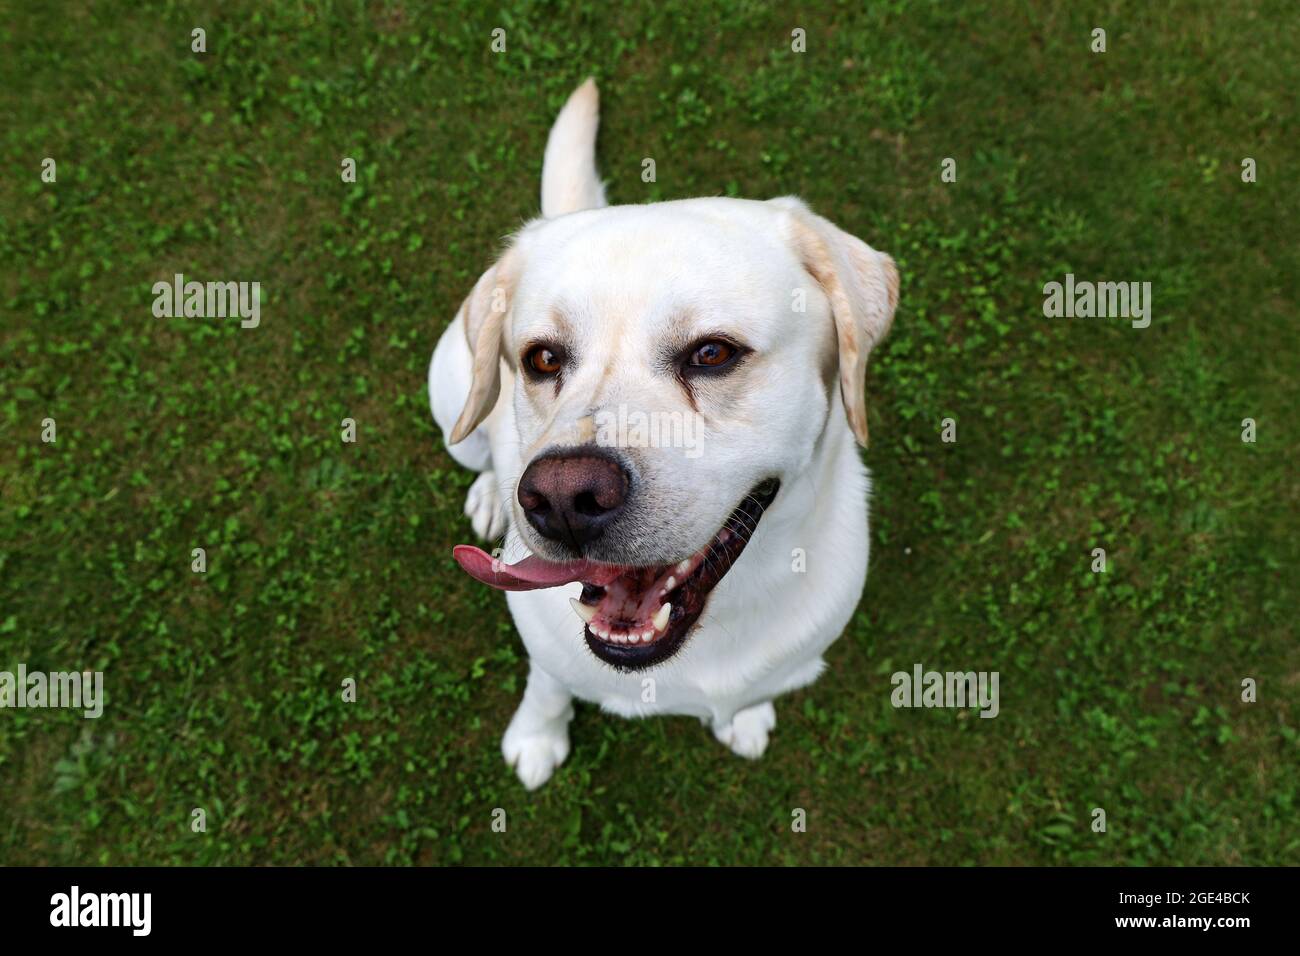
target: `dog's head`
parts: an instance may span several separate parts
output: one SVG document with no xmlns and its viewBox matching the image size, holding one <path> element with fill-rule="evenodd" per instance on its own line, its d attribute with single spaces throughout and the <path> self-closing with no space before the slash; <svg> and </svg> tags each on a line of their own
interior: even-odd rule
<svg viewBox="0 0 1300 956">
<path fill-rule="evenodd" d="M 898 276 L 892 260 L 789 198 L 763 202 L 715 198 L 594 210 L 532 223 L 516 235 L 500 260 L 479 280 L 463 308 L 473 359 L 473 387 L 450 439 L 460 442 L 482 421 L 497 401 L 502 361 L 515 370 L 513 401 L 523 464 L 511 505 L 517 530 L 534 557 L 504 569 L 458 548 L 465 569 L 497 587 L 545 587 L 582 580 L 584 596 L 574 604 L 594 654 L 618 667 L 642 667 L 664 660 L 678 649 L 703 610 L 708 594 L 739 556 L 780 487 L 807 467 L 839 401 L 856 439 L 866 443 L 865 369 L 868 355 L 889 329 L 897 302 Z"/>
</svg>

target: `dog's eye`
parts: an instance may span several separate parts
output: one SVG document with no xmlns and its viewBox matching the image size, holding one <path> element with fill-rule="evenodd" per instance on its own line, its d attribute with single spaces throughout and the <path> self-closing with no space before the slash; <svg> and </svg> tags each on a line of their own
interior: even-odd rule
<svg viewBox="0 0 1300 956">
<path fill-rule="evenodd" d="M 525 360 L 529 367 L 539 375 L 548 376 L 558 373 L 562 367 L 559 355 L 553 349 L 544 345 L 536 345 L 525 354 Z"/>
<path fill-rule="evenodd" d="M 688 365 L 693 367 L 718 368 L 729 364 L 738 353 L 736 347 L 727 342 L 720 340 L 708 340 L 695 348 L 688 361 Z"/>
</svg>

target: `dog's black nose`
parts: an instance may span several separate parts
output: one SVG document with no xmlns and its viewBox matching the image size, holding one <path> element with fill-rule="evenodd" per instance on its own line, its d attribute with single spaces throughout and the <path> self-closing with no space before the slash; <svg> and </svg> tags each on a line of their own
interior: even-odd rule
<svg viewBox="0 0 1300 956">
<path fill-rule="evenodd" d="M 598 538 L 623 508 L 630 484 L 629 473 L 614 458 L 589 450 L 555 455 L 550 455 L 534 460 L 523 473 L 518 485 L 517 498 L 530 524 L 544 537 L 567 544 L 577 552 L 585 545 Z"/>
</svg>

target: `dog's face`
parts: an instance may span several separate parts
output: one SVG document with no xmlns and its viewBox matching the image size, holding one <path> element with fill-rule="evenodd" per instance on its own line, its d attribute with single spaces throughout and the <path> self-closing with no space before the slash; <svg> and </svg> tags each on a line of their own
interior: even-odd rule
<svg viewBox="0 0 1300 956">
<path fill-rule="evenodd" d="M 824 296 L 814 295 L 802 314 L 792 309 L 798 295 L 809 296 L 811 280 L 781 239 L 684 203 L 585 212 L 551 223 L 530 238 L 506 345 L 516 366 L 515 409 L 524 462 L 591 444 L 609 451 L 626 472 L 631 484 L 621 509 L 599 536 L 585 542 L 545 537 L 529 518 L 517 495 L 514 501 L 516 523 L 531 551 L 558 560 L 584 557 L 611 563 L 669 564 L 697 552 L 756 485 L 794 473 L 807 464 L 826 418 L 835 371 L 833 330 Z"/>
<path fill-rule="evenodd" d="M 474 426 L 495 400 L 497 365 L 502 358 L 516 371 L 513 399 L 523 466 L 511 504 L 515 526 L 531 552 L 552 565 L 566 564 L 586 586 L 579 607 L 593 653 L 618 666 L 637 667 L 661 661 L 680 647 L 712 589 L 738 557 L 780 487 L 808 466 L 841 391 L 851 427 L 865 441 L 864 369 L 867 352 L 889 327 L 897 294 L 892 261 L 808 212 L 795 199 L 760 202 L 708 199 L 584 212 L 529 225 L 465 303 L 475 357 L 475 383 L 461 425 Z M 475 322 L 475 305 L 489 309 Z"/>
</svg>

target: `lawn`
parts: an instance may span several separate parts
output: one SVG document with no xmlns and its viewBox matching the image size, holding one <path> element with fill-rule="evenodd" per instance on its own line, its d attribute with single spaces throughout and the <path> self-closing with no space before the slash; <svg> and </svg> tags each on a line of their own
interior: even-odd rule
<svg viewBox="0 0 1300 956">
<path fill-rule="evenodd" d="M 108 700 L 98 721 L 67 710 L 0 709 L 0 864 L 1300 864 L 1300 490 L 1296 475 L 1300 270 L 1297 194 L 1300 21 L 1292 2 L 813 2 L 797 13 L 758 3 L 326 3 L 14 3 L 0 24 L 0 670 L 102 670 Z M 569 760 L 540 792 L 526 793 L 501 758 L 498 742 L 522 691 L 528 663 L 501 596 L 459 573 L 449 551 L 473 535 L 460 509 L 473 476 L 452 462 L 428 413 L 424 374 L 434 342 L 507 233 L 535 214 L 545 132 L 570 89 L 590 74 L 603 88 L 600 166 L 615 204 L 715 194 L 760 198 L 791 194 L 898 260 L 903 295 L 892 333 L 869 368 L 872 565 L 863 602 L 818 684 L 777 702 L 778 727 L 761 762 L 734 757 L 692 718 L 628 722 L 579 705 Z M 1000 672 L 1000 716 L 890 706 L 891 673 L 913 667 Z M 1065 277 L 1152 283 L 1152 322 L 1044 316 L 1044 284 Z M 152 285 L 173 277 L 261 282 L 261 321 L 154 316 Z"/>
</svg>

